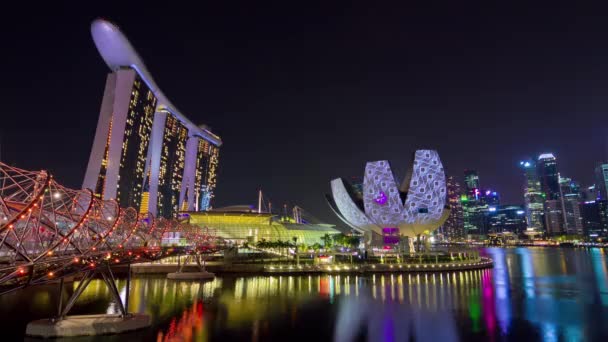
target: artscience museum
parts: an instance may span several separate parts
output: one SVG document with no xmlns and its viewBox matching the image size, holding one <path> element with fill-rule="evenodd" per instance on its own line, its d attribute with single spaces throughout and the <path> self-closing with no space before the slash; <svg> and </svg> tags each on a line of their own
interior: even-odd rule
<svg viewBox="0 0 608 342">
<path fill-rule="evenodd" d="M 411 250 L 413 250 L 413 238 L 423 238 L 442 225 L 449 215 L 449 210 L 446 206 L 446 179 L 443 166 L 436 150 L 417 150 L 414 154 L 411 168 L 399 186 L 389 162 L 385 160 L 367 162 L 362 185 L 353 184 L 342 178 L 331 180 L 331 195 L 326 196 L 331 208 L 342 221 L 354 230 L 363 234 L 367 245 L 383 245 L 386 249 L 407 239 Z"/>
</svg>

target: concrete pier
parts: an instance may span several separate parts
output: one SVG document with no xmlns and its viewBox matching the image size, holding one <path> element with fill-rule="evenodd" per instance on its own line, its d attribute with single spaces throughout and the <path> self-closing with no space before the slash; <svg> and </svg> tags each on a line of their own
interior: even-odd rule
<svg viewBox="0 0 608 342">
<path fill-rule="evenodd" d="M 125 317 L 118 315 L 113 315 L 104 314 L 100 315 L 92 315 L 68 316 L 61 320 L 55 321 L 48 319 L 42 319 L 31 322 L 27 325 L 26 332 L 26 336 L 45 338 L 52 338 L 117 334 L 146 328 L 151 325 L 150 317 L 142 314 L 131 314 Z"/>
<path fill-rule="evenodd" d="M 204 271 L 200 272 L 180 272 L 168 273 L 167 275 L 167 279 L 178 280 L 210 280 L 215 278 L 215 274 L 210 272 Z"/>
</svg>

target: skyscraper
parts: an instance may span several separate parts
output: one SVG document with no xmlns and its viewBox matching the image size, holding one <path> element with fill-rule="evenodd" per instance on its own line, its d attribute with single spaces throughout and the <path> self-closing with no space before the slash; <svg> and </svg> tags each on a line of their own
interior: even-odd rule
<svg viewBox="0 0 608 342">
<path fill-rule="evenodd" d="M 535 231 L 541 231 L 543 226 L 544 204 L 544 198 L 542 195 L 540 183 L 537 173 L 536 163 L 532 160 L 527 160 L 525 161 L 521 161 L 520 164 L 524 171 L 525 180 L 524 187 L 524 193 L 526 216 L 528 228 Z"/>
<path fill-rule="evenodd" d="M 608 163 L 599 163 L 595 169 L 595 176 L 597 195 L 598 198 L 604 200 L 608 200 Z"/>
<path fill-rule="evenodd" d="M 564 231 L 568 234 L 583 234 L 583 221 L 580 208 L 581 197 L 580 192 L 580 186 L 570 178 L 564 177 L 560 177 L 560 189 L 562 196 L 564 215 Z"/>
<path fill-rule="evenodd" d="M 598 191 L 596 191 L 597 185 L 586 187 L 582 193 L 582 202 L 580 206 L 581 215 L 583 223 L 583 232 L 586 237 L 591 238 L 605 237 L 608 236 L 608 200 L 598 198 Z"/>
<path fill-rule="evenodd" d="M 489 232 L 494 233 L 503 233 L 508 232 L 516 234 L 519 234 L 524 232 L 527 226 L 524 207 L 517 205 L 503 205 L 496 208 L 488 213 Z"/>
<path fill-rule="evenodd" d="M 499 203 L 499 197 L 497 192 L 489 189 L 482 190 L 480 187 L 479 176 L 475 170 L 464 170 L 465 182 L 465 186 L 466 194 L 461 195 L 461 203 L 463 208 L 464 226 L 465 234 L 468 235 L 481 237 L 488 233 L 488 214 L 491 210 L 495 210 Z"/>
<path fill-rule="evenodd" d="M 559 177 L 556 160 L 555 156 L 551 153 L 543 153 L 538 157 L 537 168 L 537 174 L 539 178 L 540 186 L 541 191 L 545 194 L 547 200 L 552 200 L 559 199 L 560 197 Z"/>
<path fill-rule="evenodd" d="M 538 157 L 537 166 L 537 174 L 539 178 L 540 186 L 542 192 L 545 199 L 544 207 L 545 223 L 546 230 L 548 234 L 560 234 L 566 232 L 565 225 L 564 204 L 560 189 L 559 180 L 559 175 L 555 156 L 551 153 L 543 153 Z"/>
<path fill-rule="evenodd" d="M 122 32 L 112 23 L 102 20 L 95 20 L 91 27 L 93 39 L 101 56 L 112 71 L 107 78 L 97 129 L 84 181 L 83 187 L 90 189 L 100 198 L 117 200 L 121 207 L 135 207 L 141 212 L 166 217 L 174 216 L 182 207 L 188 210 L 202 209 L 213 196 L 221 139 L 204 127 L 196 126 L 174 107 L 155 83 L 144 64 Z"/>
<path fill-rule="evenodd" d="M 479 189 L 479 178 L 476 170 L 466 170 L 464 171 L 465 187 L 465 191 L 467 196 L 469 196 L 474 193 L 476 189 Z"/>
<path fill-rule="evenodd" d="M 461 239 L 465 237 L 464 228 L 464 217 L 463 208 L 461 202 L 461 188 L 455 177 L 449 176 L 447 179 L 447 200 L 450 211 L 450 215 L 448 217 L 441 230 L 445 237 L 452 241 L 457 239 Z"/>
<path fill-rule="evenodd" d="M 591 234 L 597 234 L 601 233 L 602 229 L 602 225 L 603 221 L 600 215 L 599 201 L 594 200 L 590 201 L 586 201 L 581 204 L 581 214 L 583 221 L 583 226 L 584 233 L 587 237 Z"/>
</svg>

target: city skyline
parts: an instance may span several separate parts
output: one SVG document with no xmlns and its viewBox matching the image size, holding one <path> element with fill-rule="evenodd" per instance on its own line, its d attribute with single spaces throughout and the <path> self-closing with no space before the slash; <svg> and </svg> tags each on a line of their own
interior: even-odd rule
<svg viewBox="0 0 608 342">
<path fill-rule="evenodd" d="M 65 13 L 34 13 L 18 25 L 27 39 L 9 40 L 19 53 L 6 55 L 8 90 L 2 127 L 2 159 L 22 168 L 49 169 L 64 183 L 78 188 L 82 182 L 98 116 L 107 69 L 87 34 L 90 21 L 101 15 L 117 22 L 140 51 L 168 95 L 197 123 L 206 123 L 227 142 L 222 152 L 216 206 L 255 202 L 256 190 L 261 187 L 274 203 L 298 204 L 326 220 L 337 221 L 323 200 L 327 181 L 339 176 L 357 175 L 368 159 L 406 160 L 402 147 L 412 150 L 426 145 L 440 152 L 448 175 L 455 175 L 461 183 L 463 169 L 477 169 L 484 188 L 490 187 L 501 193 L 501 202 L 523 204 L 523 178 L 518 162 L 544 152 L 553 152 L 560 162 L 560 173 L 587 185 L 593 184 L 595 164 L 606 158 L 605 129 L 599 123 L 606 106 L 596 99 L 608 78 L 608 70 L 593 62 L 593 77 L 587 64 L 608 51 L 594 49 L 600 34 L 586 32 L 582 22 L 562 46 L 553 46 L 548 38 L 560 35 L 560 23 L 548 22 L 548 29 L 530 37 L 516 36 L 525 42 L 542 44 L 538 49 L 506 40 L 501 25 L 490 26 L 493 37 L 474 32 L 463 22 L 443 37 L 412 15 L 405 24 L 390 16 L 387 25 L 373 29 L 387 9 L 373 8 L 365 21 L 362 9 L 323 8 L 319 14 L 315 8 L 279 19 L 276 8 L 265 16 L 271 23 L 267 27 L 245 19 L 246 15 L 220 7 L 212 10 L 233 15 L 236 25 L 214 21 L 211 15 L 202 13 L 208 24 L 169 15 L 165 28 L 144 26 L 135 8 L 128 5 L 119 11 L 74 9 Z M 577 62 L 552 56 L 554 64 L 546 65 L 537 54 L 543 47 L 566 52 L 578 46 Z M 311 31 L 299 26 L 327 12 L 347 11 L 340 24 L 320 23 Z M 487 50 L 490 58 L 482 58 L 467 49 L 482 44 L 499 43 L 497 50 Z M 534 31 L 539 13 L 527 13 L 520 25 L 523 33 Z M 410 126 L 432 127 L 426 116 L 438 114 L 433 133 L 411 131 Z M 452 48 L 455 55 L 447 59 L 446 52 L 424 42 L 435 39 Z M 444 28 L 457 23 L 446 13 L 437 13 L 437 24 Z M 554 72 L 559 84 L 547 84 L 547 73 L 535 71 L 540 66 Z M 345 35 L 354 37 L 339 51 L 330 46 Z M 411 70 L 436 55 L 434 69 Z M 41 48 L 52 57 L 39 64 L 32 62 Z M 515 46 L 518 64 L 500 56 Z M 469 22 L 489 24 L 489 20 L 469 13 Z M 50 76 L 33 84 L 28 81 L 47 70 Z M 530 72 L 528 80 L 509 76 L 511 72 Z M 272 24 L 287 25 L 286 33 L 277 32 Z M 405 175 L 405 168 L 395 169 L 399 179 Z M 451 36 L 466 47 L 449 44 Z M 252 70 L 244 65 L 266 62 Z M 532 85 L 530 96 L 519 90 Z M 564 17 L 577 15 L 553 9 Z M 577 100 L 562 97 L 569 94 L 580 96 Z M 319 57 L 320 51 L 329 51 L 329 56 Z M 497 59 L 502 69 L 493 69 Z M 598 32 L 608 31 L 604 23 Z M 260 43 L 250 47 L 249 40 Z M 166 49 L 157 49 L 160 41 Z"/>
<path fill-rule="evenodd" d="M 0 309 L 5 339 L 109 339 L 117 341 L 268 341 L 295 340 L 344 341 L 608 341 L 608 297 L 608 106 L 608 24 L 605 4 L 571 3 L 455 2 L 432 3 L 345 1 L 260 3 L 251 1 L 178 3 L 105 0 L 101 2 L 12 3 L 0 24 L 3 33 L 2 110 L 0 125 Z"/>
</svg>

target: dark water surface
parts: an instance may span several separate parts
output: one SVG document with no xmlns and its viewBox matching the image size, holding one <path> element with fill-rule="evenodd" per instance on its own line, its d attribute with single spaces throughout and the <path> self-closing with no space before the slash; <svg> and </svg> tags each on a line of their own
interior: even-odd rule
<svg viewBox="0 0 608 342">
<path fill-rule="evenodd" d="M 490 248 L 483 251 L 495 260 L 495 269 L 473 271 L 418 274 L 286 276 L 223 277 L 207 282 L 177 282 L 154 276 L 134 277 L 131 290 L 131 310 L 152 316 L 154 326 L 146 330 L 123 335 L 73 339 L 73 341 L 105 340 L 122 341 L 204 341 L 208 340 L 285 341 L 303 340 L 314 341 L 485 341 L 608 341 L 608 252 L 598 249 Z M 56 313 L 57 285 L 29 289 L 0 297 L 0 320 L 5 340 L 23 340 L 26 323 L 34 319 L 50 317 Z M 94 280 L 74 308 L 71 314 L 113 313 L 117 311 L 102 281 Z M 64 297 L 70 295 L 77 284 L 68 284 Z M 118 283 L 124 298 L 125 280 Z"/>
</svg>

